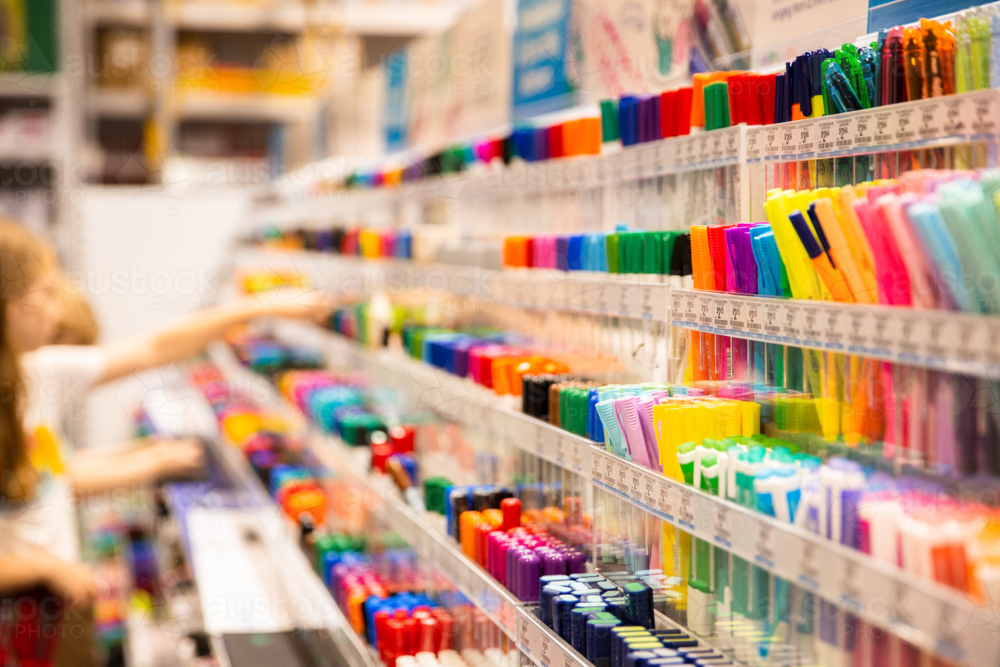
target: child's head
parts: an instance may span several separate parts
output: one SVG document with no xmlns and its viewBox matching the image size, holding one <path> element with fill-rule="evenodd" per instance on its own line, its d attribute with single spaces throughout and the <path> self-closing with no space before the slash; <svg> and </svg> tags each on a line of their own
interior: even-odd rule
<svg viewBox="0 0 1000 667">
<path fill-rule="evenodd" d="M 59 281 L 54 254 L 49 246 L 22 227 L 10 222 L 0 221 L 0 496 L 19 498 L 32 494 L 34 475 L 29 463 L 19 404 L 23 392 L 19 355 L 48 343 L 53 335 L 59 312 L 57 288 Z"/>
<path fill-rule="evenodd" d="M 72 285 L 65 281 L 60 285 L 59 296 L 60 313 L 54 336 L 51 342 L 57 345 L 94 345 L 99 335 L 99 326 L 90 305 L 79 290 L 74 289 Z"/>
</svg>

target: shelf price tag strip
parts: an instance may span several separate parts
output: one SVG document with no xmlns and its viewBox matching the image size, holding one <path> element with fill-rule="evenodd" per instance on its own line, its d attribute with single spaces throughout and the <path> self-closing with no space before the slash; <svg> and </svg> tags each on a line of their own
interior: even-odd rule
<svg viewBox="0 0 1000 667">
<path fill-rule="evenodd" d="M 928 650 L 974 665 L 995 665 L 1000 658 L 1000 647 L 993 638 L 997 623 L 988 603 L 974 604 L 957 591 L 916 578 L 860 552 L 854 551 L 740 506 L 666 478 L 595 446 L 592 455 L 592 484 L 665 521 L 796 584 Z M 942 635 L 942 618 L 963 619 L 959 630 Z"/>
<path fill-rule="evenodd" d="M 943 311 L 918 311 L 880 306 L 864 306 L 826 302 L 815 302 L 675 289 L 670 293 L 671 323 L 677 327 L 740 338 L 871 357 L 894 362 L 1000 380 L 1000 318 Z"/>
</svg>

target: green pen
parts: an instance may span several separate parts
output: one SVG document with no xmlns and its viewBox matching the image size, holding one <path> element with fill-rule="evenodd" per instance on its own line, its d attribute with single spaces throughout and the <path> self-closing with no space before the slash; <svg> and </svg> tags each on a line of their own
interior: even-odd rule
<svg viewBox="0 0 1000 667">
<path fill-rule="evenodd" d="M 989 69 L 991 32 L 988 19 L 982 17 L 977 14 L 971 14 L 968 19 L 968 32 L 970 40 L 970 57 L 971 79 L 974 90 L 989 89 Z"/>
<path fill-rule="evenodd" d="M 956 20 L 955 33 L 955 88 L 957 93 L 968 92 L 973 89 L 971 57 L 971 41 L 967 21 L 963 15 Z"/>
<path fill-rule="evenodd" d="M 872 103 L 868 96 L 868 90 L 864 78 L 863 69 L 860 60 L 859 54 L 856 48 L 853 44 L 844 44 L 840 50 L 835 51 L 835 58 L 857 94 L 863 108 L 872 108 Z"/>
</svg>

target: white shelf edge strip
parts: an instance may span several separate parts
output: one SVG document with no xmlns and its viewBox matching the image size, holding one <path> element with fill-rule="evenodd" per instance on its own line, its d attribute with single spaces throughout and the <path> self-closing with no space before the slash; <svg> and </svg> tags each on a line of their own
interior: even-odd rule
<svg viewBox="0 0 1000 667">
<path fill-rule="evenodd" d="M 405 182 L 400 187 L 378 190 L 388 197 L 413 196 L 454 198 L 452 184 L 461 184 L 461 198 L 494 193 L 604 187 L 671 174 L 745 164 L 764 164 L 932 148 L 997 139 L 1000 112 L 1000 90 L 990 89 L 766 126 L 738 126 L 628 146 L 612 154 L 563 158 L 529 163 L 518 160 L 509 165 L 476 165 L 466 172 L 423 178 L 417 183 Z M 321 178 L 294 179 L 290 189 L 297 196 L 322 182 Z"/>
<path fill-rule="evenodd" d="M 405 381 L 424 392 L 435 388 L 445 397 L 434 409 L 461 422 L 501 434 L 507 443 L 577 473 L 581 472 L 555 456 L 559 446 L 587 447 L 590 451 L 576 455 L 578 461 L 591 464 L 587 474 L 594 485 L 667 522 L 725 549 L 925 649 L 962 663 L 979 667 L 995 666 L 1000 660 L 1000 645 L 991 640 L 998 626 L 990 604 L 971 601 L 962 592 L 914 577 L 887 563 L 672 480 L 605 452 L 600 446 L 497 404 L 495 395 L 484 388 L 410 359 L 386 354 L 375 355 L 334 334 L 311 327 L 313 335 L 325 341 L 324 351 L 336 355 L 351 354 L 374 376 L 405 393 Z M 302 325 L 292 324 L 282 330 L 300 340 Z M 526 428 L 534 427 L 545 444 L 539 446 Z M 465 392 L 464 404 L 456 393 Z"/>
<path fill-rule="evenodd" d="M 986 667 L 1000 662 L 1000 645 L 995 640 L 998 622 L 989 602 L 977 603 L 957 590 L 916 577 L 880 560 L 718 497 L 703 492 L 608 453 L 595 444 L 592 454 L 592 482 L 598 487 L 660 519 L 772 573 L 924 649 L 964 664 Z"/>
<path fill-rule="evenodd" d="M 369 261 L 320 253 L 243 250 L 241 258 L 247 264 L 292 269 L 313 279 L 316 285 L 343 285 L 347 279 L 365 287 L 364 293 L 373 293 L 388 286 L 443 285 L 451 292 L 490 299 L 515 307 L 537 309 L 556 309 L 588 315 L 622 317 L 663 322 L 675 327 L 759 341 L 869 357 L 886 361 L 1000 380 L 1000 317 L 945 311 L 774 298 L 676 288 L 661 282 L 644 282 L 607 276 L 535 270 L 489 272 L 473 267 L 415 264 L 403 261 Z M 462 286 L 453 290 L 447 285 Z"/>
<path fill-rule="evenodd" d="M 957 312 L 771 298 L 677 289 L 670 293 L 670 317 L 672 326 L 746 339 L 871 357 L 883 360 L 1000 380 L 1000 318 Z"/>
<path fill-rule="evenodd" d="M 384 291 L 392 292 L 411 289 L 422 289 L 493 301 L 513 307 L 541 310 L 556 309 L 583 314 L 665 321 L 668 289 L 661 276 L 648 276 L 654 280 L 644 282 L 636 276 L 619 276 L 582 272 L 570 274 L 564 272 L 539 269 L 526 269 L 518 271 L 485 269 L 475 266 L 418 263 L 406 260 L 383 259 L 372 260 L 315 251 L 295 251 L 243 247 L 238 250 L 237 263 L 243 270 L 258 268 L 289 271 L 308 278 L 313 286 L 323 286 L 366 295 Z"/>
<path fill-rule="evenodd" d="M 299 603 L 293 607 L 299 625 L 324 629 L 352 667 L 377 667 L 371 655 L 351 628 L 342 612 L 333 600 L 325 586 L 295 542 L 294 532 L 243 457 L 233 448 L 220 442 L 223 435 L 215 431 L 217 424 L 198 426 L 191 422 L 185 428 L 204 436 L 230 478 L 237 482 L 244 493 L 248 494 L 252 509 L 257 517 L 257 525 L 264 535 L 276 561 L 285 564 L 280 574 L 289 592 L 294 591 L 299 597 Z M 198 411 L 210 415 L 215 415 L 200 392 L 191 387 L 181 372 L 173 370 L 164 373 L 175 385 L 174 394 L 184 396 L 193 396 Z M 228 349 L 222 344 L 212 344 L 208 353 L 221 369 L 239 366 Z M 224 370 L 227 379 L 243 383 L 256 382 L 243 376 L 234 377 Z M 159 422 L 170 424 L 177 421 L 171 416 Z M 144 406 L 148 410 L 156 410 L 156 404 Z M 215 437 L 206 437 L 211 429 Z"/>
<path fill-rule="evenodd" d="M 400 499 L 386 479 L 380 479 L 370 473 L 358 459 L 367 450 L 347 446 L 338 439 L 321 432 L 316 426 L 299 416 L 297 420 L 308 428 L 312 451 L 324 466 L 330 469 L 343 471 L 381 501 L 380 513 L 387 524 L 410 544 L 424 560 L 437 564 L 442 573 L 513 640 L 514 635 L 514 608 L 521 603 L 496 582 L 484 571 L 465 557 L 453 541 L 433 529 Z M 252 391 L 253 396 L 271 408 L 286 414 L 295 412 L 267 381 L 241 366 L 228 351 L 216 346 L 212 351 L 213 360 L 227 378 Z"/>
</svg>

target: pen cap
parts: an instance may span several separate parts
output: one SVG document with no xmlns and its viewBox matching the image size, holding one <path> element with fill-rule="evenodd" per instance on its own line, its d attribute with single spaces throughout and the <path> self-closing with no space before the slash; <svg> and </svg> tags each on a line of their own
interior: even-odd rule
<svg viewBox="0 0 1000 667">
<path fill-rule="evenodd" d="M 693 80 L 693 89 L 690 119 L 690 127 L 705 127 L 705 97 L 704 90 L 710 79 L 708 74 L 699 73 L 694 75 Z"/>
<path fill-rule="evenodd" d="M 621 142 L 623 146 L 630 146 L 638 143 L 638 100 L 635 96 L 627 95 L 620 98 L 618 105 L 618 118 Z"/>
<path fill-rule="evenodd" d="M 789 213 L 789 218 L 804 248 L 811 259 L 818 257 L 822 251 L 808 224 L 805 220 L 801 212 L 796 210 Z"/>
<path fill-rule="evenodd" d="M 677 90 L 663 91 L 660 95 L 659 107 L 660 115 L 660 138 L 667 138 L 676 136 Z"/>
<path fill-rule="evenodd" d="M 563 140 L 564 136 L 564 124 L 552 125 L 547 129 L 548 155 L 550 159 L 562 157 L 566 154 Z"/>
<path fill-rule="evenodd" d="M 603 143 L 607 143 L 621 139 L 620 138 L 618 107 L 614 100 L 603 100 L 600 102 L 601 116 L 601 138 Z"/>
<path fill-rule="evenodd" d="M 692 115 L 692 103 L 694 92 L 693 86 L 679 88 L 675 93 L 674 102 L 676 109 L 672 115 L 674 124 L 671 136 L 682 136 L 690 134 L 692 125 L 691 121 Z"/>
</svg>

